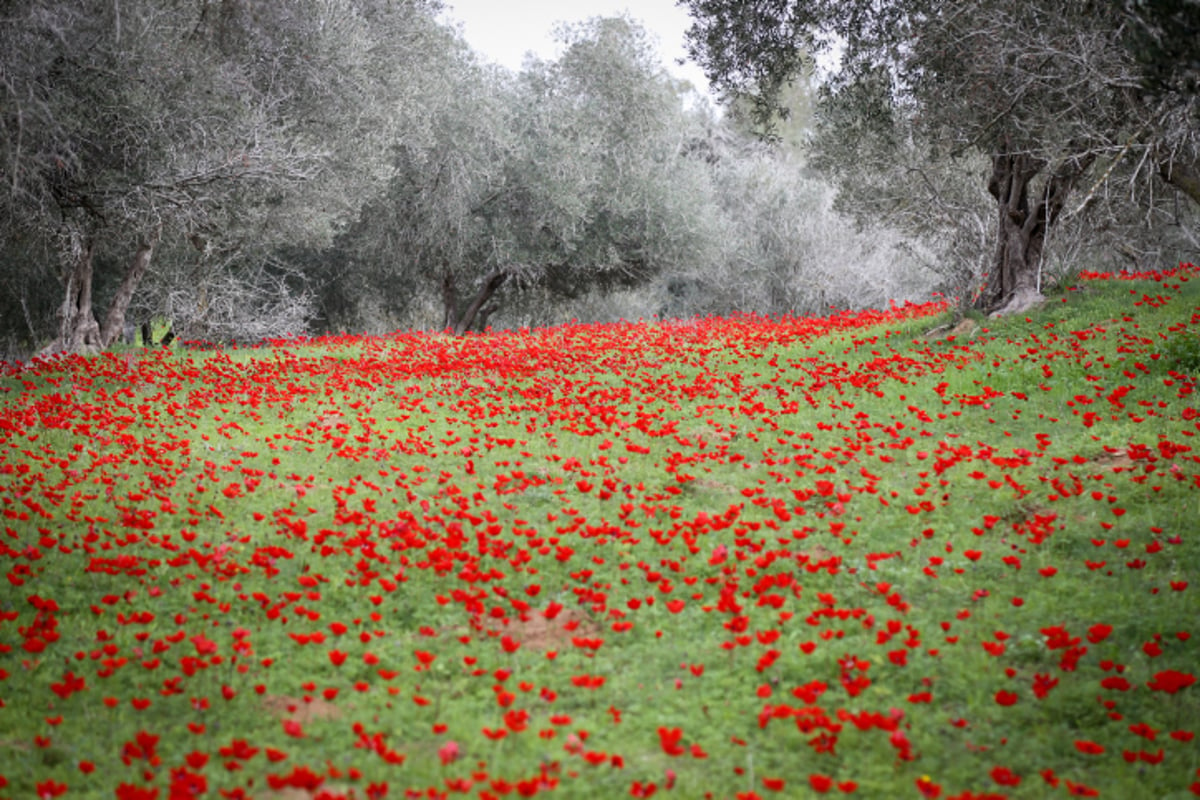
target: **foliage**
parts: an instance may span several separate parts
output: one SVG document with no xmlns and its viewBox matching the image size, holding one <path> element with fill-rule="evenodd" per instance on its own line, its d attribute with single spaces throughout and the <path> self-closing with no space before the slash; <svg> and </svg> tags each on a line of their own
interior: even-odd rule
<svg viewBox="0 0 1200 800">
<path fill-rule="evenodd" d="M 1196 93 L 1200 79 L 1200 49 L 1195 45 L 1200 36 L 1200 6 L 1189 0 L 1124 0 L 1122 6 L 1130 22 L 1127 31 L 1128 46 L 1145 69 L 1145 84 L 1156 92 L 1175 92 Z"/>
<path fill-rule="evenodd" d="M 934 229 L 933 243 L 946 253 L 947 269 L 962 276 L 977 272 L 980 221 L 985 219 L 993 242 L 977 300 L 986 310 L 1015 310 L 1037 300 L 1052 227 L 1087 211 L 1117 176 L 1130 180 L 1136 200 L 1160 189 L 1162 179 L 1200 203 L 1193 96 L 1176 90 L 1153 94 L 1143 87 L 1144 68 L 1132 55 L 1119 6 L 1085 2 L 927 3 L 922 0 L 841 3 L 775 2 L 748 4 L 717 0 L 687 2 L 695 20 L 690 35 L 693 51 L 713 80 L 732 93 L 754 92 L 764 116 L 779 103 L 781 87 L 806 64 L 803 54 L 818 53 L 833 40 L 841 44 L 840 63 L 825 86 L 818 107 L 819 124 L 813 146 L 816 159 L 847 191 L 843 202 L 859 213 L 915 234 Z M 978 199 L 984 186 L 992 200 Z"/>
<path fill-rule="evenodd" d="M 932 249 L 894 224 L 857 224 L 830 208 L 828 190 L 794 153 L 811 120 L 795 118 L 785 147 L 770 152 L 742 141 L 749 124 L 736 106 L 727 121 L 688 100 L 681 85 L 662 69 L 644 31 L 628 18 L 597 19 L 559 32 L 565 49 L 554 61 L 531 60 L 516 74 L 481 64 L 454 30 L 435 21 L 433 4 L 415 0 L 309 0 L 288 4 L 20 0 L 0 23 L 4 187 L 0 203 L 0 327 L 6 353 L 98 350 L 112 345 L 130 323 L 168 316 L 183 339 L 243 343 L 313 331 L 388 331 L 403 327 L 462 331 L 563 323 L 569 319 L 694 315 L 721 312 L 798 313 L 928 295 Z M 796 99 L 811 98 L 811 86 L 801 80 L 788 89 Z"/>
<path fill-rule="evenodd" d="M 680 324 L 596 325 L 485 335 L 346 336 L 199 352 L 141 351 L 41 360 L 0 374 L 0 735 L 0 797 L 196 797 L 604 796 L 757 797 L 821 794 L 871 797 L 1178 796 L 1197 788 L 1197 545 L 1193 515 L 1200 484 L 1196 377 L 1156 367 L 1156 352 L 1200 323 L 1200 274 L 1186 267 L 1137 275 L 1082 273 L 1079 286 L 1036 312 L 926 337 L 930 321 L 950 315 L 945 303 L 777 320 L 748 316 Z"/>
<path fill-rule="evenodd" d="M 1165 368 L 1192 376 L 1200 376 L 1200 335 L 1195 330 L 1189 329 L 1174 336 L 1161 348 L 1157 355 Z"/>
<path fill-rule="evenodd" d="M 403 76 L 420 60 L 432 19 L 419 0 L 386 5 L 352 0 L 249 5 L 237 2 L 63 2 L 59 0 L 23 0 L 9 6 L 0 25 L 4 192 L 0 197 L 0 224 L 33 239 L 50 262 L 33 264 L 31 283 L 56 273 L 60 281 L 60 330 L 53 348 L 104 347 L 112 341 L 131 296 L 147 273 L 154 252 L 190 247 L 222 268 L 234 254 L 254 263 L 279 244 L 326 243 L 384 172 L 404 94 Z M 93 261 L 96 265 L 97 301 L 112 297 L 106 318 L 93 320 Z M 106 273 L 100 261 L 117 265 Z"/>
<path fill-rule="evenodd" d="M 507 129 L 509 81 L 502 73 L 479 67 L 461 40 L 444 30 L 438 32 L 438 46 L 431 49 L 412 89 L 390 159 L 388 184 L 376 195 L 366 199 L 354 223 L 339 238 L 328 261 L 331 274 L 321 274 L 324 324 L 331 327 L 360 326 L 367 304 L 379 304 L 373 315 L 388 320 L 428 295 L 435 295 L 443 273 L 479 268 L 488 260 L 489 236 L 477 213 L 503 185 L 502 169 L 512 145 Z M 433 319 L 422 321 L 424 326 L 435 327 Z"/>
<path fill-rule="evenodd" d="M 689 123 L 674 84 L 655 61 L 644 31 L 627 19 L 610 17 L 560 32 L 566 48 L 557 62 L 530 61 L 517 77 L 479 66 L 461 44 L 453 55 L 459 66 L 440 70 L 454 82 L 430 86 L 420 105 L 429 127 L 427 135 L 406 137 L 395 153 L 394 176 L 386 194 L 364 210 L 358 225 L 341 240 L 340 251 L 368 282 L 383 287 L 396 315 L 414 306 L 431 310 L 430 298 L 441 298 L 442 314 L 420 322 L 421 326 L 460 329 L 486 326 L 486 318 L 467 317 L 461 300 L 484 302 L 479 307 L 498 311 L 506 295 L 536 287 L 549 298 L 564 299 L 643 284 L 663 270 L 692 261 L 706 245 L 701 202 L 709 198 L 704 171 L 680 154 Z"/>
<path fill-rule="evenodd" d="M 475 66 L 469 51 L 454 51 L 462 84 L 438 88 L 422 107 L 431 132 L 399 150 L 390 191 L 366 208 L 357 225 L 338 243 L 336 280 L 329 280 L 322 302 L 332 329 L 456 328 L 463 299 L 484 298 L 487 314 L 472 325 L 517 328 L 559 324 L 570 319 L 607 320 L 746 312 L 805 314 L 835 305 L 861 307 L 899 297 L 924 298 L 934 280 L 927 271 L 928 250 L 883 226 L 857 226 L 830 208 L 830 190 L 783 151 L 758 146 L 703 108 L 689 108 L 654 61 L 641 30 L 619 17 L 561 31 L 567 46 L 557 62 L 530 61 L 516 77 Z"/>
<path fill-rule="evenodd" d="M 771 150 L 743 143 L 741 152 L 727 153 L 713 165 L 715 199 L 719 202 L 727 249 L 718 269 L 699 263 L 676 277 L 705 299 L 704 305 L 688 310 L 727 315 L 747 308 L 772 315 L 817 313 L 832 307 L 885 307 L 890 299 L 924 299 L 933 281 L 921 260 L 920 244 L 880 225 L 861 225 L 834 210 L 832 187 Z"/>
</svg>

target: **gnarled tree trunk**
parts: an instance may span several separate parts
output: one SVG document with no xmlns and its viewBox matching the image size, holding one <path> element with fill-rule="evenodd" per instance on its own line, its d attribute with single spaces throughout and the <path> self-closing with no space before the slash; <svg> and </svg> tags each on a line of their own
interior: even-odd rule
<svg viewBox="0 0 1200 800">
<path fill-rule="evenodd" d="M 458 309 L 458 296 L 454 273 L 448 269 L 443 273 L 442 286 L 443 302 L 445 312 L 443 330 L 451 331 L 456 335 L 461 335 L 471 328 L 478 317 L 481 325 L 485 324 L 488 317 L 499 308 L 495 305 L 486 305 L 509 277 L 508 272 L 497 270 L 487 277 L 479 291 L 464 310 L 460 313 Z"/>
<path fill-rule="evenodd" d="M 93 307 L 93 256 L 95 248 L 94 239 L 89 238 L 81 243 L 71 270 L 66 278 L 63 304 L 59 312 L 59 331 L 55 340 L 40 351 L 41 356 L 62 353 L 94 353 L 108 348 L 118 339 L 123 331 L 126 313 L 134 292 L 148 269 L 158 238 L 157 232 L 153 239 L 140 244 L 101 324 L 97 320 Z"/>
<path fill-rule="evenodd" d="M 1057 219 L 1074 184 L 1095 158 L 1091 155 L 1064 161 L 1035 193 L 1030 186 L 1047 165 L 1045 161 L 1015 149 L 1006 141 L 1003 150 L 993 156 L 993 171 L 988 183 L 988 192 L 996 198 L 998 211 L 997 244 L 992 267 L 976 304 L 981 310 L 998 315 L 1024 311 L 1041 301 L 1041 269 L 1047 232 Z"/>
<path fill-rule="evenodd" d="M 154 241 L 146 242 L 140 244 L 128 269 L 111 303 L 99 330 L 99 335 L 102 348 L 108 348 L 119 338 L 124 327 L 126 314 L 134 292 L 147 271 L 151 260 L 157 239 L 157 234 Z"/>
<path fill-rule="evenodd" d="M 95 246 L 94 239 L 88 238 L 79 244 L 71 271 L 67 275 L 64 300 L 59 312 L 59 333 L 57 339 L 41 352 L 48 354 L 63 352 L 78 352 L 95 349 L 99 346 L 99 327 L 92 309 L 93 256 Z"/>
</svg>

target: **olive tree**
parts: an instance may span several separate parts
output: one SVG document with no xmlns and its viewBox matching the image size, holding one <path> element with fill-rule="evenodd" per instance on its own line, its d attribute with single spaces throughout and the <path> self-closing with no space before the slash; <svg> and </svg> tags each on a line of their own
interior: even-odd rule
<svg viewBox="0 0 1200 800">
<path fill-rule="evenodd" d="M 716 257 L 696 261 L 669 276 L 661 315 L 669 317 L 746 312 L 774 315 L 826 313 L 830 307 L 855 308 L 886 305 L 891 300 L 926 298 L 935 281 L 929 270 L 930 254 L 919 242 L 883 224 L 863 227 L 834 207 L 835 187 L 783 147 L 748 137 L 737 121 L 732 127 L 725 121 L 711 126 L 704 137 L 692 143 L 691 153 L 706 164 L 713 185 L 706 201 L 712 205 L 722 247 Z"/>
<path fill-rule="evenodd" d="M 447 43 L 433 80 L 417 102 L 426 125 L 401 136 L 394 151 L 393 176 L 387 192 L 368 205 L 352 230 L 339 240 L 336 257 L 360 288 L 347 295 L 323 300 L 330 323 L 340 308 L 350 323 L 371 296 L 383 296 L 392 308 L 375 311 L 382 324 L 401 314 L 420 325 L 458 332 L 485 327 L 489 319 L 519 293 L 541 305 L 573 300 L 591 292 L 643 285 L 669 264 L 690 260 L 709 234 L 695 229 L 693 187 L 708 179 L 683 153 L 687 122 L 679 87 L 661 68 L 643 30 L 625 18 L 609 18 L 561 30 L 566 49 L 556 61 L 530 60 L 517 75 L 480 64 L 462 42 Z"/>
<path fill-rule="evenodd" d="M 493 292 L 514 273 L 503 253 L 503 239 L 488 233 L 485 213 L 506 192 L 505 167 L 516 145 L 511 127 L 512 75 L 479 64 L 465 43 L 450 30 L 442 30 L 438 50 L 427 58 L 404 119 L 397 130 L 390 156 L 390 177 L 384 189 L 365 203 L 353 224 L 340 236 L 331 251 L 308 254 L 311 261 L 333 266 L 337 273 L 326 275 L 320 291 L 321 324 L 328 327 L 348 327 L 381 332 L 405 317 L 424 326 L 457 328 L 462 317 L 458 302 L 461 292 L 476 290 L 471 300 L 481 298 L 472 317 L 478 315 Z"/>
<path fill-rule="evenodd" d="M 944 171 L 970 171 L 990 195 L 992 251 L 978 305 L 990 311 L 1015 311 L 1037 300 L 1047 235 L 1059 221 L 1082 211 L 1120 163 L 1154 167 L 1159 176 L 1195 198 L 1187 180 L 1198 161 L 1190 115 L 1179 113 L 1189 100 L 1175 90 L 1152 96 L 1145 88 L 1142 69 L 1125 39 L 1127 16 L 1118 4 L 1088 1 L 946 2 L 903 0 L 841 2 L 773 0 L 749 4 L 725 0 L 684 0 L 696 21 L 689 34 L 693 53 L 720 87 L 756 97 L 762 110 L 772 109 L 788 76 L 802 68 L 809 56 L 839 42 L 842 53 L 818 105 L 825 122 L 814 142 L 815 154 L 836 171 L 854 172 L 866 151 L 875 159 L 917 153 L 919 163 Z M 904 214 L 935 213 L 929 185 L 916 172 L 884 168 L 876 185 L 891 177 L 905 178 L 892 191 L 911 191 Z M 976 155 L 987 160 L 987 170 L 975 173 Z"/>
<path fill-rule="evenodd" d="M 567 299 L 589 292 L 641 286 L 668 269 L 707 257 L 717 233 L 707 229 L 703 200 L 711 194 L 709 177 L 703 167 L 685 154 L 697 120 L 683 108 L 682 88 L 664 72 L 643 30 L 624 17 L 600 19 L 559 32 L 568 46 L 558 61 L 527 63 L 520 80 L 521 138 L 524 146 L 512 164 L 512 182 L 521 189 L 510 196 L 505 213 L 521 233 L 515 245 L 541 265 L 547 286 Z"/>
<path fill-rule="evenodd" d="M 59 286 L 56 330 L 44 352 L 97 350 L 110 346 L 120 333 L 131 300 L 160 252 L 191 249 L 200 267 L 209 259 L 228 264 L 230 253 L 246 254 L 252 261 L 281 243 L 328 241 L 387 172 L 386 153 L 404 106 L 403 68 L 413 66 L 412 47 L 433 24 L 430 10 L 419 0 L 391 3 L 368 0 L 301 0 L 289 4 L 169 0 L 17 0 L 0 20 L 0 86 L 4 191 L 0 195 L 0 223 L 7 231 L 30 230 L 39 245 L 24 250 L 54 258 Z M 96 309 L 96 278 L 107 281 L 105 313 Z M 123 251 L 125 266 L 98 276 L 96 264 L 112 264 Z"/>
</svg>

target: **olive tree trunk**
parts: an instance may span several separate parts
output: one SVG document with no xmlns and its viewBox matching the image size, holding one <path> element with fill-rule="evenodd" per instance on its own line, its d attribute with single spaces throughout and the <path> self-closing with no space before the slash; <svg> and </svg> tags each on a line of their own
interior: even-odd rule
<svg viewBox="0 0 1200 800">
<path fill-rule="evenodd" d="M 460 336 L 471 329 L 478 319 L 480 328 L 484 326 L 488 317 L 499 308 L 495 305 L 487 305 L 509 276 L 508 272 L 498 270 L 489 275 L 467 307 L 460 312 L 458 308 L 458 292 L 454 273 L 448 269 L 443 274 L 442 285 L 443 305 L 445 310 L 443 329 Z"/>
<path fill-rule="evenodd" d="M 80 243 L 64 285 L 64 299 L 59 311 L 59 330 L 56 339 L 40 351 L 43 356 L 61 353 L 93 353 L 107 349 L 119 338 L 123 330 L 127 311 L 133 295 L 148 269 L 158 238 L 157 232 L 153 238 L 140 244 L 113 298 L 102 323 L 98 322 L 93 306 L 93 260 L 95 241 L 89 238 Z"/>
<path fill-rule="evenodd" d="M 80 352 L 99 348 L 99 327 L 92 309 L 93 256 L 95 244 L 93 239 L 89 238 L 78 244 L 72 267 L 66 274 L 63 303 L 58 312 L 59 330 L 57 338 L 43 350 L 41 354 L 53 354 L 61 352 Z"/>
<path fill-rule="evenodd" d="M 101 347 L 107 349 L 119 338 L 123 330 L 128 309 L 134 293 L 148 270 L 155 247 L 157 236 L 154 241 L 141 242 L 111 303 L 99 330 Z"/>
<path fill-rule="evenodd" d="M 999 315 L 1023 312 L 1042 300 L 1041 271 L 1047 232 L 1062 212 L 1066 199 L 1078 178 L 1089 168 L 1095 156 L 1088 155 L 1065 161 L 1034 189 L 1034 182 L 1047 166 L 1045 161 L 1013 148 L 1006 141 L 1004 149 L 992 157 L 993 171 L 988 183 L 988 191 L 996 199 L 998 216 L 996 249 L 991 269 L 976 304 L 983 311 Z"/>
</svg>

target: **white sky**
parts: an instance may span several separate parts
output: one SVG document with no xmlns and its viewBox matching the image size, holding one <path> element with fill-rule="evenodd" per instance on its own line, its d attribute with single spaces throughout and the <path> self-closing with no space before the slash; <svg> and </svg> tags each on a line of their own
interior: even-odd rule
<svg viewBox="0 0 1200 800">
<path fill-rule="evenodd" d="M 672 73 L 689 81 L 699 90 L 706 91 L 707 83 L 700 68 L 689 61 L 681 66 L 674 63 L 685 56 L 683 40 L 691 18 L 674 0 L 521 0 L 445 0 L 447 10 L 443 17 L 460 23 L 463 34 L 469 45 L 486 59 L 518 71 L 526 53 L 531 51 L 544 59 L 554 59 L 560 50 L 552 35 L 558 22 L 580 22 L 595 16 L 610 16 L 625 13 L 639 21 L 657 42 L 664 66 Z"/>
</svg>

